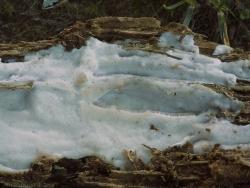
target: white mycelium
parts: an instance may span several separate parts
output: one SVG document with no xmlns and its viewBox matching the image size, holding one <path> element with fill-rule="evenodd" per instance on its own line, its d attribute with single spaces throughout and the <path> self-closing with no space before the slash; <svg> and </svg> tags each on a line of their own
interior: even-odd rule
<svg viewBox="0 0 250 188">
<path fill-rule="evenodd" d="M 241 103 L 230 99 L 208 88 L 201 85 L 201 83 L 213 83 L 225 85 L 235 85 L 237 77 L 250 78 L 249 61 L 236 62 L 225 64 L 216 59 L 200 55 L 181 48 L 167 52 L 182 58 L 182 60 L 177 60 L 163 55 L 138 51 L 127 51 L 117 45 L 101 42 L 91 37 L 85 47 L 68 52 L 64 51 L 62 46 L 57 46 L 50 49 L 27 55 L 25 63 L 18 63 L 0 64 L 0 82 L 9 83 L 25 83 L 29 81 L 34 81 L 33 89 L 0 89 L 0 169 L 21 169 L 28 168 L 31 162 L 38 156 L 44 154 L 77 158 L 89 155 L 97 155 L 119 166 L 123 166 L 124 160 L 122 153 L 124 149 L 136 150 L 139 156 L 148 161 L 149 155 L 143 144 L 161 149 L 188 141 L 194 144 L 195 151 L 201 152 L 211 145 L 218 143 L 227 148 L 243 145 L 248 147 L 250 142 L 250 126 L 236 126 L 225 120 L 218 119 L 213 115 L 219 111 L 240 111 Z M 184 45 L 190 50 L 194 43 L 188 44 L 189 38 Z M 150 130 L 152 126 L 156 127 L 160 131 Z M 165 43 L 162 37 L 161 44 Z"/>
</svg>

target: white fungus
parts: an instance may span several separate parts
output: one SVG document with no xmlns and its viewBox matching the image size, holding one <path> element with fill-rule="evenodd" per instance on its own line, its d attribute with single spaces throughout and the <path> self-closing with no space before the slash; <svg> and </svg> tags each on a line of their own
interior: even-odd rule
<svg viewBox="0 0 250 188">
<path fill-rule="evenodd" d="M 170 53 L 183 58 L 178 60 L 162 55 L 137 51 L 126 51 L 117 45 L 104 43 L 92 38 L 87 42 L 87 46 L 80 49 L 75 49 L 71 52 L 64 52 L 62 45 L 27 55 L 24 63 L 0 64 L 0 82 L 24 82 L 32 80 L 34 84 L 32 90 L 20 89 L 14 90 L 0 89 L 0 138 L 1 142 L 0 153 L 0 169 L 6 170 L 11 169 L 24 169 L 29 167 L 30 163 L 40 155 L 44 154 L 77 158 L 89 155 L 96 155 L 102 157 L 112 163 L 122 167 L 125 162 L 122 153 L 123 149 L 136 150 L 139 156 L 148 161 L 149 154 L 142 144 L 161 149 L 188 141 L 193 143 L 197 152 L 206 151 L 213 144 L 218 143 L 225 147 L 236 147 L 242 145 L 247 147 L 250 143 L 250 125 L 242 127 L 235 126 L 226 120 L 219 120 L 213 115 L 218 111 L 229 111 L 238 112 L 242 106 L 240 102 L 234 101 L 203 86 L 198 83 L 214 83 L 228 85 L 235 85 L 237 77 L 250 78 L 249 71 L 244 68 L 249 62 L 238 62 L 241 66 L 233 66 L 238 63 L 228 64 L 219 63 L 217 59 L 179 50 L 175 50 Z M 150 130 L 151 125 L 155 126 L 159 131 Z M 209 133 L 206 128 L 210 129 Z M 237 131 L 236 135 L 233 130 Z"/>
<path fill-rule="evenodd" d="M 229 46 L 225 45 L 218 45 L 214 51 L 213 54 L 214 56 L 228 54 L 232 52 L 233 50 L 234 49 Z"/>
<path fill-rule="evenodd" d="M 47 8 L 52 6 L 60 0 L 43 0 L 43 8 Z"/>
</svg>

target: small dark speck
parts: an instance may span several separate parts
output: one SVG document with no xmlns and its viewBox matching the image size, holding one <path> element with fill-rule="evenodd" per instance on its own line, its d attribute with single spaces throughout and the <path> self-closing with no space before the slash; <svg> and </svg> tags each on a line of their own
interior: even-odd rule
<svg viewBox="0 0 250 188">
<path fill-rule="evenodd" d="M 155 127 L 155 125 L 151 124 L 150 126 L 150 130 L 153 130 L 158 132 L 159 130 L 160 132 L 159 128 Z"/>
<path fill-rule="evenodd" d="M 208 132 L 211 132 L 211 129 L 208 128 L 204 129 Z"/>
</svg>

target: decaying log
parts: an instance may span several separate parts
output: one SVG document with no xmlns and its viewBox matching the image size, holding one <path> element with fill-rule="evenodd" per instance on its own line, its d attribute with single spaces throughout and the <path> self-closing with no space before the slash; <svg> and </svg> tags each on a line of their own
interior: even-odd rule
<svg viewBox="0 0 250 188">
<path fill-rule="evenodd" d="M 97 38 L 107 41 L 111 41 L 125 39 L 148 39 L 158 35 L 160 31 L 161 26 L 159 21 L 157 19 L 148 17 L 137 18 L 123 17 L 101 17 L 103 18 L 98 18 L 87 21 L 87 25 L 91 33 Z"/>
<path fill-rule="evenodd" d="M 227 186 L 246 188 L 250 186 L 250 151 L 238 150 L 223 150 L 217 147 L 212 150 L 211 152 L 199 155 L 193 153 L 192 146 L 186 145 L 180 148 L 176 147 L 162 151 L 146 146 L 152 154 L 152 158 L 149 164 L 145 164 L 132 153 L 128 154 L 128 163 L 131 163 L 130 169 L 123 171 L 105 162 L 101 159 L 96 157 L 86 157 L 79 159 L 53 159 L 46 157 L 40 158 L 32 164 L 30 170 L 26 172 L 12 173 L 0 173 L 0 187 L 7 187 L 18 188 L 22 187 L 37 188 L 50 188 L 55 187 L 60 188 L 73 187 L 77 188 L 86 187 L 229 187 Z M 125 49 L 134 50 L 140 50 L 154 53 L 158 53 L 170 56 L 162 49 L 157 46 L 156 41 L 162 32 L 169 31 L 180 35 L 191 34 L 195 35 L 196 44 L 201 48 L 202 53 L 211 55 L 217 44 L 205 40 L 203 36 L 197 35 L 187 28 L 181 25 L 177 26 L 172 23 L 165 27 L 161 26 L 160 22 L 153 18 L 125 18 L 106 17 L 89 20 L 85 23 L 77 22 L 72 26 L 65 29 L 57 35 L 48 40 L 33 42 L 20 42 L 16 44 L 0 44 L 0 58 L 6 62 L 11 58 L 22 58 L 27 53 L 51 47 L 58 44 L 62 44 L 68 50 L 82 47 L 89 37 L 95 37 L 104 41 L 109 41 L 129 39 L 137 39 L 142 46 L 124 46 Z M 225 117 L 231 118 L 234 123 L 245 124 L 249 124 L 250 120 L 250 91 L 249 93 L 250 81 L 238 80 L 239 87 L 225 88 L 227 87 L 206 84 L 205 86 L 209 87 L 229 97 L 237 98 L 245 103 L 244 109 L 238 114 L 231 114 L 225 111 Z M 31 89 L 33 86 L 33 81 L 22 83 L 0 83 L 0 89 L 6 89 L 10 90 L 21 89 Z M 239 53 L 237 57 L 238 59 L 247 57 Z M 231 56 L 221 56 L 225 59 L 232 60 Z M 177 59 L 178 57 L 171 57 Z"/>
<path fill-rule="evenodd" d="M 0 173 L 0 185 L 3 187 L 13 187 L 11 188 L 27 187 L 31 188 L 72 187 L 82 188 L 89 187 L 139 187 L 143 188 L 166 187 L 227 187 L 229 186 L 234 187 L 248 188 L 250 181 L 250 151 L 238 150 L 224 150 L 216 146 L 211 152 L 203 154 L 199 154 L 190 153 L 190 147 L 178 147 L 170 148 L 157 154 L 152 156 L 151 162 L 140 169 L 136 170 L 131 169 L 126 171 L 117 169 L 113 166 L 106 163 L 102 160 L 96 157 L 87 157 L 80 159 L 55 159 L 47 157 L 42 157 L 32 164 L 31 168 L 28 172 L 18 173 Z"/>
<path fill-rule="evenodd" d="M 8 59 L 15 59 L 20 60 L 26 54 L 30 52 L 46 49 L 55 45 L 61 44 L 68 50 L 75 48 L 79 48 L 83 46 L 89 37 L 94 37 L 103 41 L 109 42 L 113 41 L 131 39 L 135 39 L 143 45 L 153 45 L 150 51 L 145 48 L 141 48 L 140 50 L 155 52 L 161 52 L 157 43 L 159 36 L 164 32 L 171 32 L 178 35 L 183 36 L 187 34 L 191 34 L 195 36 L 195 42 L 200 48 L 201 53 L 211 56 L 214 50 L 218 44 L 216 43 L 207 41 L 203 35 L 193 33 L 188 27 L 175 23 L 170 23 L 166 26 L 161 26 L 160 21 L 154 18 L 146 17 L 139 18 L 121 17 L 101 17 L 99 18 L 89 20 L 85 23 L 78 21 L 73 25 L 65 29 L 58 34 L 48 40 L 45 40 L 33 42 L 20 42 L 16 44 L 0 44 L 0 58 L 2 58 L 2 62 L 8 62 Z M 217 57 L 225 61 L 231 61 L 239 59 L 245 59 L 249 58 L 250 53 L 235 50 L 230 54 L 219 56 Z M 170 55 L 165 53 L 165 55 Z"/>
<path fill-rule="evenodd" d="M 247 80 L 237 80 L 238 84 L 236 86 L 230 87 L 225 87 L 220 85 L 208 84 L 203 84 L 203 85 L 212 89 L 218 93 L 220 93 L 233 100 L 238 99 L 236 100 L 242 101 L 243 105 L 240 112 L 238 113 L 228 112 L 222 112 L 221 117 L 228 119 L 234 123 L 238 125 L 246 125 L 250 124 L 250 82 Z"/>
<path fill-rule="evenodd" d="M 53 46 L 57 43 L 57 40 L 53 39 L 49 40 L 45 40 L 34 42 L 20 42 L 16 44 L 0 44 L 0 58 L 4 58 L 4 59 L 16 57 L 21 57 L 30 52 L 38 51 L 39 50 L 46 49 Z"/>
</svg>

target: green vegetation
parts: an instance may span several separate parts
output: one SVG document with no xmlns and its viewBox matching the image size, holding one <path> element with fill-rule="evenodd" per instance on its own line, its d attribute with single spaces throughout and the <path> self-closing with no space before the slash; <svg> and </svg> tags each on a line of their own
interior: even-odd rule
<svg viewBox="0 0 250 188">
<path fill-rule="evenodd" d="M 234 17 L 239 21 L 250 19 L 250 3 L 249 1 L 243 2 L 245 1 L 237 1 L 234 4 L 232 0 L 209 0 L 202 3 L 206 3 L 211 7 L 217 12 L 218 22 L 218 28 L 220 35 L 221 39 L 224 43 L 225 44 L 230 46 L 230 43 L 228 33 L 228 26 L 227 22 L 228 18 L 230 15 Z M 196 0 L 182 0 L 174 4 L 168 6 L 165 4 L 162 6 L 168 11 L 173 11 L 177 9 L 178 7 L 183 6 L 187 6 L 187 8 L 186 12 L 184 16 L 183 24 L 189 26 L 192 20 L 194 15 L 198 10 L 201 5 L 200 1 Z M 233 10 L 231 8 L 233 4 L 237 7 Z"/>
</svg>

